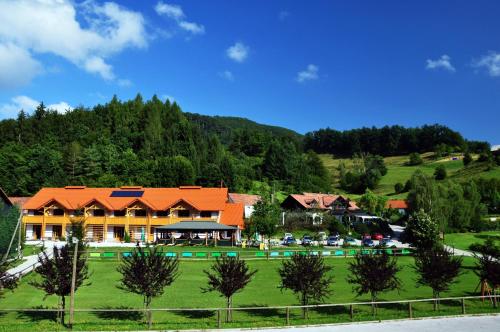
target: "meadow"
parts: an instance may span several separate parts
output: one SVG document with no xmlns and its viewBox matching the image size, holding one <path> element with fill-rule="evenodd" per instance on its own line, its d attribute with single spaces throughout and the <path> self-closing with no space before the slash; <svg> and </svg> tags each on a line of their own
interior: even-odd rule
<svg viewBox="0 0 500 332">
<path fill-rule="evenodd" d="M 11 293 L 6 293 L 0 304 L 0 331 L 49 330 L 63 329 L 55 321 L 55 314 L 50 312 L 1 312 L 1 309 L 24 308 L 57 308 L 57 297 L 51 296 L 46 298 L 44 293 L 29 284 L 36 276 L 31 274 L 22 279 L 18 288 Z M 118 288 L 120 276 L 116 269 L 120 262 L 101 260 L 89 262 L 91 277 L 88 283 L 77 291 L 75 301 L 77 309 L 142 309 L 142 298 Z M 153 308 L 216 308 L 225 306 L 225 301 L 216 293 L 203 293 L 202 289 L 206 284 L 206 277 L 203 271 L 210 268 L 211 261 L 180 261 L 180 276 L 170 287 L 166 288 L 164 295 L 153 300 Z M 252 269 L 258 269 L 257 274 L 248 286 L 234 297 L 234 306 L 242 308 L 253 307 L 288 306 L 298 305 L 298 298 L 288 291 L 282 291 L 278 288 L 279 278 L 277 271 L 281 261 L 256 260 L 247 262 Z M 81 330 L 145 329 L 141 312 L 76 312 L 74 329 Z M 172 329 L 216 327 L 217 317 L 215 311 L 179 311 L 175 312 L 154 312 L 155 328 L 168 328 Z M 332 294 L 325 303 L 342 303 L 368 301 L 368 296 L 356 297 L 346 280 L 350 258 L 330 258 L 325 261 L 333 268 L 334 282 L 331 286 Z M 428 287 L 416 287 L 412 257 L 399 257 L 398 261 L 403 270 L 399 274 L 404 288 L 400 292 L 394 291 L 382 294 L 380 301 L 430 298 L 432 293 Z M 234 314 L 234 322 L 223 326 L 269 326 L 285 324 L 285 309 L 269 309 L 253 310 L 245 309 Z M 304 321 L 300 315 L 300 310 L 295 309 L 290 312 L 290 324 L 341 322 L 350 320 L 348 307 L 312 309 L 309 321 Z M 473 273 L 474 259 L 464 258 L 464 272 L 448 292 L 442 294 L 442 297 L 448 297 L 478 295 L 473 292 L 478 284 L 478 277 Z M 376 318 L 371 316 L 369 306 L 356 306 L 354 320 L 370 320 L 378 318 L 403 318 L 408 316 L 407 305 L 403 304 L 382 305 Z M 436 315 L 430 303 L 416 303 L 413 309 L 414 317 Z M 468 312 L 489 312 L 493 310 L 489 302 L 467 301 Z M 443 306 L 439 314 L 460 314 L 460 303 L 443 301 Z"/>
</svg>

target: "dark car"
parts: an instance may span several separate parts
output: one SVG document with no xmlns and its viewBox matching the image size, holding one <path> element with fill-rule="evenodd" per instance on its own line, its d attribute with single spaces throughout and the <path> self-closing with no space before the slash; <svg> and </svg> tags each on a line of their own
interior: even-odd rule
<svg viewBox="0 0 500 332">
<path fill-rule="evenodd" d="M 292 237 L 285 237 L 283 241 L 283 245 L 292 245 L 297 243 L 295 239 Z"/>
<path fill-rule="evenodd" d="M 305 235 L 301 240 L 302 245 L 305 246 L 310 246 L 312 244 L 313 238 L 311 236 Z"/>
<path fill-rule="evenodd" d="M 330 246 L 338 246 L 339 244 L 339 236 L 329 236 L 327 239 L 327 245 Z"/>
<path fill-rule="evenodd" d="M 374 244 L 373 240 L 369 238 L 366 238 L 362 240 L 362 245 L 368 247 L 373 247 L 374 245 Z"/>
</svg>

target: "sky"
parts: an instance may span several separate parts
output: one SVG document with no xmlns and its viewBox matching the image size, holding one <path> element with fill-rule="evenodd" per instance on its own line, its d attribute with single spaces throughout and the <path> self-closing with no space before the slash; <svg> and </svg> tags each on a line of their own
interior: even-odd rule
<svg viewBox="0 0 500 332">
<path fill-rule="evenodd" d="M 302 133 L 327 127 L 342 130 L 365 126 L 443 124 L 462 133 L 468 139 L 485 140 L 493 144 L 500 144 L 500 1 L 300 1 L 220 1 L 136 1 L 0 0 L 0 118 L 15 118 L 20 109 L 31 112 L 40 101 L 61 113 L 78 106 L 90 107 L 108 101 L 115 95 L 122 100 L 134 98 L 138 92 L 147 100 L 156 94 L 159 98 L 175 100 L 184 111 L 212 115 L 245 117 L 258 122 L 286 127 Z"/>
</svg>

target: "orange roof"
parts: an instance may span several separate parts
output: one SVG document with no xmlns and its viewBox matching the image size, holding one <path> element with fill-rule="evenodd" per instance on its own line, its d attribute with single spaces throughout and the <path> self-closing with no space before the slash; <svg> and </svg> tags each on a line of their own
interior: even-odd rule
<svg viewBox="0 0 500 332">
<path fill-rule="evenodd" d="M 227 203 L 221 217 L 221 223 L 226 225 L 233 226 L 237 226 L 241 229 L 244 228 L 244 223 L 243 219 L 244 215 L 244 208 L 243 204 L 239 203 Z"/>
<path fill-rule="evenodd" d="M 241 203 L 246 206 L 252 206 L 262 199 L 259 195 L 244 194 L 234 193 L 229 193 L 229 200 L 233 203 Z"/>
<path fill-rule="evenodd" d="M 9 198 L 12 203 L 13 204 L 17 206 L 21 209 L 23 209 L 24 204 L 32 197 L 9 197 Z"/>
<path fill-rule="evenodd" d="M 387 209 L 388 208 L 397 209 L 408 209 L 408 205 L 406 201 L 404 200 L 388 200 L 386 204 Z"/>
<path fill-rule="evenodd" d="M 205 188 L 190 186 L 191 187 L 169 188 L 142 188 L 136 187 L 133 189 L 130 187 L 121 189 L 119 188 L 96 188 L 78 187 L 74 187 L 58 188 L 43 188 L 25 203 L 23 208 L 36 210 L 41 208 L 54 201 L 66 209 L 71 210 L 79 209 L 90 204 L 95 201 L 108 210 L 120 210 L 125 208 L 135 202 L 139 202 L 156 211 L 165 210 L 182 201 L 192 206 L 198 210 L 217 211 L 224 211 L 228 197 L 228 192 L 227 188 Z M 112 191 L 144 191 L 142 197 L 111 197 Z"/>
</svg>

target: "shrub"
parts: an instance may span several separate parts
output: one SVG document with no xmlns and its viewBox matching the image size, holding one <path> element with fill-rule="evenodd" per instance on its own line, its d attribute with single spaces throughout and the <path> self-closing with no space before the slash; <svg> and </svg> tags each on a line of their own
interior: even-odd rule
<svg viewBox="0 0 500 332">
<path fill-rule="evenodd" d="M 464 166 L 465 166 L 469 165 L 472 161 L 472 157 L 471 157 L 470 153 L 466 152 L 463 158 L 463 162 Z"/>
<path fill-rule="evenodd" d="M 438 180 L 443 180 L 447 177 L 447 173 L 446 169 L 444 165 L 438 165 L 440 166 L 436 167 L 434 174 L 435 179 Z"/>
<path fill-rule="evenodd" d="M 409 155 L 409 159 L 407 163 L 407 165 L 412 166 L 419 165 L 423 163 L 423 161 L 419 153 L 415 152 Z"/>
<path fill-rule="evenodd" d="M 405 187 L 402 183 L 399 182 L 394 185 L 394 189 L 396 194 L 402 193 L 404 191 Z"/>
</svg>

